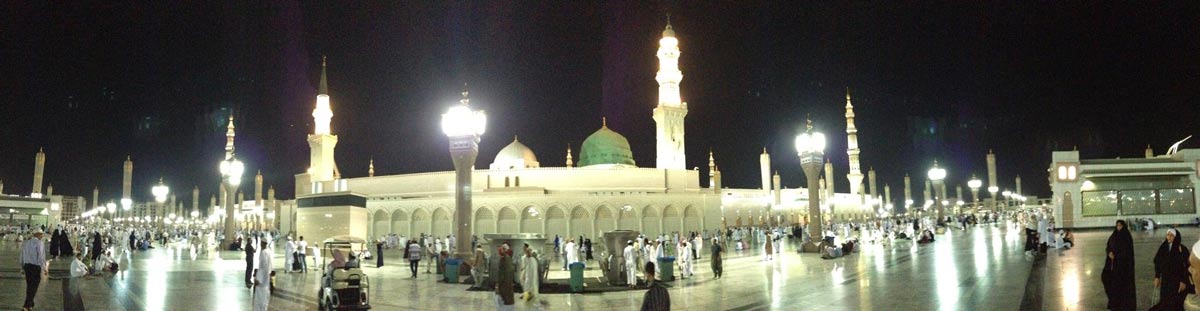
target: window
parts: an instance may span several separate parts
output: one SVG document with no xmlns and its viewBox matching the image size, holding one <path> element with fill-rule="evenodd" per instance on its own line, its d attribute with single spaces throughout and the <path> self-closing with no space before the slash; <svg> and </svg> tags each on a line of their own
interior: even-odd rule
<svg viewBox="0 0 1200 311">
<path fill-rule="evenodd" d="M 1086 217 L 1097 216 L 1116 216 L 1119 204 L 1117 191 L 1086 191 L 1082 193 L 1082 215 Z"/>
<path fill-rule="evenodd" d="M 1124 190 L 1120 192 L 1120 209 L 1123 215 L 1144 215 L 1157 214 L 1157 195 L 1155 190 Z"/>
<path fill-rule="evenodd" d="M 1186 214 L 1195 213 L 1194 190 L 1189 188 L 1187 189 L 1159 189 L 1159 203 L 1160 213 L 1165 214 Z"/>
</svg>

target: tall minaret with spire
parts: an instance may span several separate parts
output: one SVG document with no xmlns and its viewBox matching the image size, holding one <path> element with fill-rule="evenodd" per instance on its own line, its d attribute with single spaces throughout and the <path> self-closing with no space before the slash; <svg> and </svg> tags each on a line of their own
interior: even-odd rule
<svg viewBox="0 0 1200 311">
<path fill-rule="evenodd" d="M 375 171 L 373 161 L 373 157 L 369 160 L 368 177 L 374 177 L 375 173 Z"/>
<path fill-rule="evenodd" d="M 42 148 L 39 148 L 39 150 L 35 156 L 35 168 L 33 185 L 31 193 L 32 196 L 38 196 L 42 193 L 42 189 L 44 173 L 44 169 L 46 158 L 45 154 Z"/>
<path fill-rule="evenodd" d="M 574 163 L 572 155 L 572 150 L 570 146 L 570 144 L 569 143 L 567 147 L 566 158 L 566 162 L 565 160 L 566 167 L 570 168 L 573 167 Z"/>
<path fill-rule="evenodd" d="M 328 94 L 328 90 L 325 58 L 323 57 L 319 88 L 315 107 L 312 113 L 314 120 L 314 130 L 312 134 L 308 135 L 307 140 L 310 146 L 310 165 L 308 173 L 310 174 L 310 182 L 330 181 L 335 179 L 336 165 L 334 159 L 334 149 L 339 137 L 331 133 L 330 121 L 333 115 L 330 104 L 330 98 Z"/>
<path fill-rule="evenodd" d="M 678 47 L 678 41 L 667 17 L 668 21 L 662 36 L 657 54 L 660 68 L 655 78 L 659 85 L 659 98 L 657 107 L 653 110 L 653 118 L 656 123 L 657 151 L 656 167 L 660 169 L 686 169 L 684 123 L 684 119 L 687 113 L 687 104 L 681 100 L 679 85 L 682 79 L 682 74 L 678 67 L 678 61 L 680 54 Z"/>
<path fill-rule="evenodd" d="M 847 87 L 846 94 L 846 111 L 845 116 L 847 120 L 847 140 L 848 138 L 847 150 L 849 161 L 849 173 L 846 175 L 850 185 L 851 194 L 857 194 L 861 193 L 862 184 L 864 177 L 860 169 L 859 156 L 860 152 L 857 140 L 857 130 L 855 126 L 854 119 L 855 115 L 853 109 L 849 90 Z"/>
<path fill-rule="evenodd" d="M 227 135 L 227 140 L 225 148 L 226 153 L 225 158 L 227 160 L 232 159 L 235 151 L 234 146 L 235 136 L 236 136 L 235 132 L 234 117 L 232 113 L 231 113 L 228 120 L 226 137 Z"/>
</svg>

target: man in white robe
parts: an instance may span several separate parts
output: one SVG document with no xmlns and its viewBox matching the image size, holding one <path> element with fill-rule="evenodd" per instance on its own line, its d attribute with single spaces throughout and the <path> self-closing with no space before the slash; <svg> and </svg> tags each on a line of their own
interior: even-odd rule
<svg viewBox="0 0 1200 311">
<path fill-rule="evenodd" d="M 271 278 L 270 273 L 272 269 L 272 253 L 266 239 L 259 244 L 262 251 L 258 251 L 258 266 L 254 278 L 255 286 L 253 294 L 253 310 L 258 311 L 267 311 L 271 296 L 270 290 L 271 282 Z"/>
<path fill-rule="evenodd" d="M 637 263 L 636 262 L 636 251 L 632 240 L 629 240 L 625 248 L 623 254 L 625 265 L 626 275 L 629 286 L 631 288 L 635 287 L 637 283 L 636 272 Z"/>
<path fill-rule="evenodd" d="M 530 248 L 526 244 L 525 251 L 524 249 L 525 255 L 522 259 L 522 269 L 520 279 L 520 281 L 525 292 L 523 296 L 525 300 L 533 300 L 539 293 L 539 279 L 537 254 Z"/>
<path fill-rule="evenodd" d="M 565 248 L 567 257 L 567 261 L 568 265 L 579 261 L 578 252 L 577 248 L 576 243 L 573 238 L 566 243 Z"/>
<path fill-rule="evenodd" d="M 690 248 L 687 242 L 684 242 L 681 246 L 679 250 L 680 256 L 677 257 L 677 259 L 681 268 L 680 275 L 683 278 L 689 278 L 692 274 L 692 259 L 690 255 Z"/>
<path fill-rule="evenodd" d="M 292 272 L 292 270 L 295 254 L 296 246 L 290 235 L 287 239 L 284 252 L 285 264 L 284 268 L 285 272 Z"/>
</svg>

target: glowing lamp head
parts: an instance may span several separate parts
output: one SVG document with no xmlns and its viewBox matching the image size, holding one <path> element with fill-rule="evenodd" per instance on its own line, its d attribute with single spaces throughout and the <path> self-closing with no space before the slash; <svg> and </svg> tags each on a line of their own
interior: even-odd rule
<svg viewBox="0 0 1200 311">
<path fill-rule="evenodd" d="M 996 186 L 989 186 L 988 188 L 988 192 L 992 193 L 993 195 L 997 193 L 999 190 L 1000 189 Z"/>
<path fill-rule="evenodd" d="M 818 155 L 823 154 L 826 142 L 823 133 L 813 131 L 812 123 L 811 120 L 806 120 L 806 132 L 802 133 L 795 138 L 795 147 L 798 153 L 802 156 L 808 154 L 813 154 Z"/>
<path fill-rule="evenodd" d="M 442 115 L 441 126 L 444 133 L 450 137 L 473 136 L 478 136 L 484 133 L 486 126 L 486 114 L 482 111 L 473 111 L 465 104 L 463 105 L 456 105 L 450 108 L 446 113 Z"/>
<path fill-rule="evenodd" d="M 156 202 L 161 203 L 165 202 L 167 196 L 169 192 L 169 188 L 165 184 L 164 185 L 160 177 L 160 183 L 152 188 L 152 194 L 154 195 Z"/>
<path fill-rule="evenodd" d="M 928 176 L 930 180 L 937 182 L 943 181 L 947 174 L 945 169 L 939 167 L 935 159 L 934 166 L 928 172 Z"/>
<path fill-rule="evenodd" d="M 982 181 L 978 179 L 974 178 L 968 181 L 968 186 L 971 190 L 976 191 L 982 187 Z"/>
<path fill-rule="evenodd" d="M 116 210 L 116 204 L 111 202 L 107 203 L 105 206 L 106 210 L 107 208 L 108 213 L 114 213 Z"/>
<path fill-rule="evenodd" d="M 120 200 L 120 202 L 122 209 L 123 210 L 127 211 L 131 209 L 132 205 L 132 200 L 128 198 L 124 198 Z"/>
</svg>

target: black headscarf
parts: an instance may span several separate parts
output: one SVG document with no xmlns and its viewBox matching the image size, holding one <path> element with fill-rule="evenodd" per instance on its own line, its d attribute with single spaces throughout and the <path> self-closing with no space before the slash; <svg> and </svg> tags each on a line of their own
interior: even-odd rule
<svg viewBox="0 0 1200 311">
<path fill-rule="evenodd" d="M 1134 285 L 1134 258 L 1132 237 L 1128 226 L 1124 220 L 1117 220 L 1116 224 L 1120 224 L 1119 229 L 1115 229 L 1108 239 L 1105 254 L 1106 263 L 1102 275 L 1102 280 L 1109 300 L 1108 309 L 1113 310 L 1136 310 L 1136 289 Z M 1108 258 L 1109 251 L 1114 254 L 1113 258 Z"/>
</svg>

